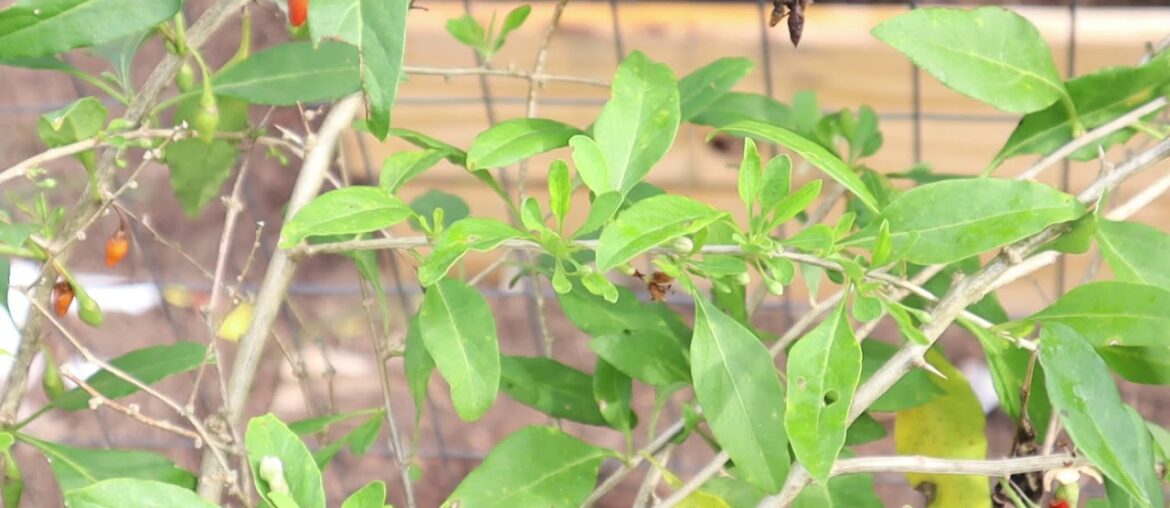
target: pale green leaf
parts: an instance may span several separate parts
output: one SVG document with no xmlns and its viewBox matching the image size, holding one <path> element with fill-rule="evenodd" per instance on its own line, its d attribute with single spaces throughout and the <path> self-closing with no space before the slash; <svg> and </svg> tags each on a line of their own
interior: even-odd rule
<svg viewBox="0 0 1170 508">
<path fill-rule="evenodd" d="M 638 183 L 665 154 L 672 144 L 680 121 L 678 86 L 673 71 L 666 65 L 652 61 L 641 52 L 635 51 L 625 58 L 619 67 L 611 85 L 611 98 L 603 108 L 593 128 L 593 136 L 608 166 L 608 178 L 601 189 L 589 186 L 596 193 L 613 190 L 626 194 Z"/>
<path fill-rule="evenodd" d="M 182 0 L 53 0 L 34 2 L 19 2 L 0 11 L 0 59 L 47 57 L 76 48 L 92 46 L 146 30 L 172 17 L 180 8 Z"/>
<path fill-rule="evenodd" d="M 1159 287 L 1127 282 L 1103 281 L 1079 286 L 1071 290 L 1047 308 L 1029 317 L 1029 321 L 1060 323 L 1072 328 L 1096 347 L 1111 345 L 1165 347 L 1170 346 L 1170 337 L 1166 332 L 1170 327 L 1170 291 Z"/>
<path fill-rule="evenodd" d="M 450 386 L 452 400 L 458 416 L 465 421 L 476 421 L 492 406 L 499 388 L 501 372 L 498 340 L 493 312 L 477 290 L 456 279 L 444 278 L 427 288 L 419 314 L 419 323 L 423 341 L 441 375 Z"/>
<path fill-rule="evenodd" d="M 274 415 L 268 414 L 250 419 L 244 437 L 246 451 L 256 490 L 266 501 L 270 488 L 265 480 L 261 479 L 259 472 L 261 460 L 265 457 L 274 457 L 280 460 L 292 499 L 302 508 L 325 507 L 325 496 L 321 473 L 312 455 L 299 437 Z"/>
<path fill-rule="evenodd" d="M 510 165 L 532 156 L 569 145 L 570 138 L 584 133 L 579 129 L 555 120 L 535 118 L 519 118 L 502 121 L 477 135 L 469 148 L 466 163 L 469 170 L 482 169 L 490 169 Z"/>
<path fill-rule="evenodd" d="M 639 201 L 619 214 L 616 220 L 602 231 L 597 248 L 596 262 L 599 270 L 604 272 L 626 263 L 638 255 L 679 237 L 696 233 L 724 215 L 706 204 L 682 196 L 662 194 Z"/>
</svg>

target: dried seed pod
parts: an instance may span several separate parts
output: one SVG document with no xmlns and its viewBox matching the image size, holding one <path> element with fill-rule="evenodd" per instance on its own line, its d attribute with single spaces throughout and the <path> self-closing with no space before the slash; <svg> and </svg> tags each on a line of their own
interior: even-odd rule
<svg viewBox="0 0 1170 508">
<path fill-rule="evenodd" d="M 804 16 L 804 9 L 806 6 L 806 0 L 799 0 L 792 3 L 791 10 L 788 20 L 788 25 L 791 41 L 796 48 L 800 41 L 802 35 L 805 17 Z"/>
<path fill-rule="evenodd" d="M 74 299 L 74 291 L 69 282 L 63 280 L 56 283 L 53 290 L 53 295 L 54 311 L 57 317 L 62 317 L 66 315 Z"/>
<path fill-rule="evenodd" d="M 785 0 L 774 0 L 773 4 L 774 6 L 769 21 L 769 27 L 775 27 L 787 14 L 787 5 L 785 4 Z"/>
</svg>

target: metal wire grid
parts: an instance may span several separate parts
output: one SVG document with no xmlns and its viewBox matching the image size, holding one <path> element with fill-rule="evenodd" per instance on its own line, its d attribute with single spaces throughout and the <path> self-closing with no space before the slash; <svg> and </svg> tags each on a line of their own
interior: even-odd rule
<svg viewBox="0 0 1170 508">
<path fill-rule="evenodd" d="M 999 114 L 957 114 L 928 112 L 923 109 L 921 88 L 922 72 L 908 62 L 912 80 L 908 96 L 909 112 L 883 112 L 878 115 L 883 121 L 912 123 L 912 142 L 908 148 L 915 163 L 922 161 L 923 145 L 923 125 L 930 121 L 952 121 L 974 123 L 1011 123 L 1017 121 L 1016 116 Z M 497 105 L 525 104 L 525 97 L 496 96 L 486 76 L 478 75 L 480 96 L 450 97 L 399 97 L 395 107 L 454 107 L 481 103 L 490 124 L 497 121 Z M 434 449 L 419 449 L 419 457 L 439 459 L 448 472 L 452 461 L 480 461 L 488 450 L 452 450 L 445 441 L 444 423 L 441 419 L 429 418 L 436 444 Z M 773 40 L 767 23 L 772 4 L 766 0 L 758 0 L 759 48 L 766 95 L 776 98 L 772 52 Z M 131 446 L 141 449 L 168 450 L 189 449 L 189 443 L 165 439 L 118 440 L 108 432 L 108 425 L 101 412 L 96 412 L 98 422 L 106 438 L 100 443 L 74 443 L 78 445 Z M 290 288 L 290 294 L 300 296 L 360 296 L 359 290 L 352 286 L 294 283 Z M 1070 76 L 1074 73 L 1077 50 L 1077 26 L 1078 0 L 1066 0 L 1068 22 L 1066 70 Z M 610 15 L 615 67 L 624 57 L 626 52 L 621 21 L 621 4 L 616 0 L 608 0 Z M 163 275 L 152 242 L 141 242 L 142 258 L 153 282 L 160 291 L 166 286 L 175 283 Z M 70 101 L 56 103 L 24 104 L 0 106 L 0 125 L 8 124 L 3 117 L 43 113 L 61 108 Z M 596 107 L 605 102 L 600 98 L 541 98 L 541 104 L 588 107 Z M 182 327 L 166 304 L 161 306 L 174 340 L 179 340 L 183 333 Z M 532 294 L 488 289 L 482 292 L 490 299 L 517 298 L 531 299 Z M 247 209 L 256 210 L 259 203 L 254 183 L 245 182 L 244 193 Z M 1058 295 L 1064 288 L 1065 263 L 1061 257 L 1051 283 Z M 687 463 L 674 458 L 671 465 L 677 472 L 691 472 L 700 468 L 702 463 Z M 1066 160 L 1061 170 L 1060 186 L 1067 191 L 1069 182 L 1069 167 Z M 260 259 L 268 258 L 274 248 L 270 237 L 261 246 Z M 902 477 L 878 475 L 878 483 L 900 483 Z M 281 316 L 286 325 L 296 325 L 286 306 Z M 79 96 L 85 93 L 83 85 L 74 78 L 73 86 Z M 389 458 L 393 455 L 387 449 L 378 448 L 370 451 Z M 465 11 L 472 13 L 474 3 L 470 0 L 461 0 Z M 928 4 L 910 0 L 906 4 L 907 8 L 914 9 Z M 678 407 L 671 407 L 665 417 L 678 418 Z M 536 353 L 541 353 L 539 335 L 534 328 Z M 135 231 L 138 237 L 147 238 L 147 231 Z M 674 302 L 681 305 L 692 303 L 684 298 Z M 793 310 L 792 302 L 784 302 L 783 308 Z M 479 54 L 472 51 L 478 63 L 482 64 Z M 432 416 L 437 413 L 432 405 L 428 413 Z M 194 10 L 187 2 L 185 9 Z"/>
</svg>

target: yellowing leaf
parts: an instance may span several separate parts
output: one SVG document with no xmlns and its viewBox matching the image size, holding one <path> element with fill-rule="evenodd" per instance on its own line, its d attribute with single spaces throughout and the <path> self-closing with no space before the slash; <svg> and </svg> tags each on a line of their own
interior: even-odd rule
<svg viewBox="0 0 1170 508">
<path fill-rule="evenodd" d="M 946 393 L 937 397 L 929 403 L 896 413 L 894 434 L 897 453 L 901 455 L 919 455 L 944 458 L 984 459 L 986 455 L 985 416 L 978 400 L 964 376 L 939 353 L 932 350 L 926 356 L 927 360 L 946 376 L 945 380 L 935 376 L 930 379 Z M 934 497 L 928 506 L 932 508 L 976 508 L 991 507 L 987 479 L 977 476 L 906 474 L 909 483 L 916 488 L 925 483 L 934 484 Z"/>
<path fill-rule="evenodd" d="M 243 301 L 229 313 L 221 324 L 217 332 L 217 336 L 222 339 L 235 342 L 239 340 L 249 327 L 253 319 L 254 306 L 251 302 Z"/>
<path fill-rule="evenodd" d="M 162 295 L 164 301 L 171 306 L 179 308 L 187 308 L 193 305 L 194 298 L 190 290 L 185 286 L 174 284 L 164 286 Z"/>
<path fill-rule="evenodd" d="M 731 508 L 729 504 L 721 498 L 713 494 L 707 493 L 700 490 L 693 493 L 682 500 L 677 506 L 680 508 Z"/>
</svg>

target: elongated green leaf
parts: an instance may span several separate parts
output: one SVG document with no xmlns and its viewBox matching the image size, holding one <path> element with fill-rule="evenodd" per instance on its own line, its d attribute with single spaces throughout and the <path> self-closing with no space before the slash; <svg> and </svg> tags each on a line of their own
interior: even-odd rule
<svg viewBox="0 0 1170 508">
<path fill-rule="evenodd" d="M 613 334 L 627 335 L 653 332 L 665 335 L 686 347 L 693 332 L 682 321 L 678 314 L 661 304 L 642 301 L 631 291 L 623 287 L 617 289 L 619 297 L 615 302 L 608 302 L 597 296 L 591 294 L 579 284 L 575 284 L 570 292 L 558 295 L 560 305 L 567 318 L 577 327 L 590 336 L 597 336 Z"/>
<path fill-rule="evenodd" d="M 191 342 L 180 342 L 172 344 L 147 347 L 133 351 L 111 360 L 110 364 L 149 386 L 170 376 L 191 370 L 201 365 L 205 359 L 206 347 L 202 344 Z M 122 379 L 107 371 L 102 370 L 86 379 L 88 384 L 109 399 L 117 399 L 138 392 L 138 387 Z M 56 408 L 68 411 L 89 409 L 89 400 L 93 397 L 80 387 L 71 390 L 55 400 L 52 404 Z"/>
<path fill-rule="evenodd" d="M 0 59 L 47 57 L 76 48 L 92 46 L 146 30 L 174 15 L 180 7 L 181 0 L 52 0 L 36 2 L 20 2 L 0 11 Z"/>
<path fill-rule="evenodd" d="M 900 195 L 882 211 L 877 220 L 846 243 L 872 243 L 882 220 L 888 221 L 894 252 L 906 251 L 905 259 L 916 264 L 945 264 L 961 260 L 1030 236 L 1053 224 L 1073 220 L 1083 214 L 1083 207 L 1072 196 L 1045 185 L 1031 181 L 974 178 L 941 181 L 916 187 Z M 959 208 L 954 203 L 969 203 Z"/>
<path fill-rule="evenodd" d="M 513 399 L 551 416 L 593 425 L 605 425 L 606 421 L 600 412 L 593 395 L 593 380 L 590 375 L 549 358 L 537 357 L 503 356 L 500 360 L 500 388 Z"/>
<path fill-rule="evenodd" d="M 728 92 L 711 104 L 701 112 L 690 119 L 691 123 L 721 128 L 737 122 L 752 120 L 772 125 L 776 125 L 788 128 L 793 127 L 792 110 L 786 105 L 781 103 L 770 97 L 758 93 Z"/>
<path fill-rule="evenodd" d="M 353 493 L 342 503 L 341 508 L 383 508 L 386 504 L 386 496 L 387 492 L 385 483 L 381 481 L 372 481 Z"/>
<path fill-rule="evenodd" d="M 1170 256 L 1165 255 L 1170 249 L 1170 235 L 1158 229 L 1137 222 L 1120 222 L 1099 220 L 1096 235 L 1103 256 L 1117 279 L 1122 281 L 1143 283 L 1170 289 Z"/>
<path fill-rule="evenodd" d="M 563 160 L 557 160 L 550 165 L 548 178 L 549 208 L 557 220 L 558 228 L 563 228 L 563 221 L 570 208 L 572 187 L 567 165 Z"/>
<path fill-rule="evenodd" d="M 1147 432 L 1146 447 L 1142 446 L 1141 434 L 1145 431 L 1144 425 L 1139 427 L 1131 418 L 1122 402 L 1116 385 L 1110 377 L 1105 364 L 1096 353 L 1089 342 L 1071 327 L 1049 322 L 1041 330 L 1039 359 L 1048 379 L 1048 393 L 1055 407 L 1060 411 L 1062 423 L 1081 454 L 1089 458 L 1107 478 L 1115 482 L 1144 506 L 1165 506 L 1160 488 L 1146 488 L 1151 483 L 1157 487 Z"/>
<path fill-rule="evenodd" d="M 394 194 L 405 184 L 436 164 L 445 157 L 444 151 L 437 149 L 428 149 L 421 151 L 403 151 L 392 154 L 383 161 L 378 185 L 389 194 Z"/>
<path fill-rule="evenodd" d="M 638 255 L 681 236 L 697 233 L 711 223 L 721 218 L 723 214 L 703 203 L 682 196 L 662 194 L 639 201 L 618 215 L 617 219 L 603 230 L 598 244 L 596 258 L 598 269 L 603 272 L 624 264 Z"/>
<path fill-rule="evenodd" d="M 623 197 L 618 191 L 610 191 L 599 195 L 592 201 L 591 206 L 584 222 L 580 228 L 571 236 L 574 238 L 578 238 L 595 232 L 608 224 L 620 207 L 623 201 Z"/>
<path fill-rule="evenodd" d="M 434 250 L 419 268 L 419 282 L 424 286 L 430 286 L 446 275 L 450 268 L 469 251 L 487 251 L 495 248 L 505 241 L 523 237 L 523 233 L 504 223 L 495 220 L 475 217 L 468 217 L 458 221 L 445 229 L 436 242 Z"/>
<path fill-rule="evenodd" d="M 1030 369 L 1032 352 L 1012 345 L 1004 338 L 996 335 L 987 329 L 973 325 L 967 325 L 966 328 L 979 339 L 985 353 L 993 384 L 1002 409 L 1014 420 L 1018 421 L 1023 416 L 1027 416 L 1032 425 L 1036 430 L 1038 439 L 1043 440 L 1051 414 L 1051 405 L 1048 400 L 1044 372 L 1040 369 Z M 1022 391 L 1030 371 L 1032 382 L 1027 402 L 1027 407 L 1023 407 Z"/>
<path fill-rule="evenodd" d="M 461 166 L 465 164 L 466 156 L 466 152 L 455 146 L 418 132 L 407 129 L 397 128 L 390 128 L 389 134 L 403 139 L 420 148 L 436 150 L 443 153 L 443 157 L 453 164 Z"/>
<path fill-rule="evenodd" d="M 212 508 L 216 506 L 203 499 L 190 488 L 179 487 L 172 484 L 148 480 L 129 478 L 115 478 L 96 483 L 83 488 L 68 491 L 64 493 L 65 506 L 69 508 L 100 508 L 123 507 L 150 508 Z"/>
<path fill-rule="evenodd" d="M 580 129 L 554 120 L 535 118 L 517 118 L 503 121 L 492 126 L 475 137 L 469 149 L 466 162 L 469 170 L 495 168 L 510 165 L 535 155 L 566 146 L 573 136 L 583 134 Z"/>
<path fill-rule="evenodd" d="M 361 455 L 367 452 L 369 448 L 380 433 L 385 419 L 384 411 L 380 409 L 372 412 L 364 412 L 369 415 L 364 422 L 329 444 L 318 449 L 312 453 L 314 463 L 318 469 L 324 471 L 341 449 L 348 447 L 353 454 Z"/>
<path fill-rule="evenodd" d="M 589 342 L 590 349 L 601 358 L 610 363 L 621 372 L 654 386 L 669 386 L 690 381 L 689 363 L 682 345 L 675 338 L 658 331 L 646 330 L 642 332 L 600 335 L 594 338 Z"/>
<path fill-rule="evenodd" d="M 793 501 L 792 508 L 881 508 L 885 505 L 875 492 L 874 477 L 864 473 L 831 477 L 826 484 L 815 484 L 805 488 L 797 498 Z M 848 456 L 848 451 L 844 450 L 841 455 Z M 939 508 L 934 503 L 930 507 Z"/>
<path fill-rule="evenodd" d="M 36 448 L 48 460 L 58 484 L 63 492 L 81 488 L 105 480 L 115 478 L 130 478 L 159 481 L 178 486 L 185 489 L 195 488 L 196 476 L 179 467 L 166 457 L 150 452 L 131 450 L 117 450 L 80 448 L 39 440 L 26 435 L 19 435 L 18 439 Z"/>
<path fill-rule="evenodd" d="M 287 248 L 294 246 L 306 238 L 314 236 L 353 234 L 365 233 L 385 228 L 403 221 L 412 216 L 413 212 L 408 205 L 396 197 L 388 194 L 381 188 L 367 186 L 351 186 L 327 192 L 317 197 L 298 211 L 282 229 L 280 247 Z"/>
<path fill-rule="evenodd" d="M 594 488 L 601 462 L 612 455 L 611 451 L 593 446 L 554 428 L 535 426 L 528 426 L 508 436 L 491 451 L 481 464 L 462 481 L 444 504 L 444 508 L 470 508 L 493 507 L 506 508 L 524 506 L 566 508 L 580 506 Z"/>
<path fill-rule="evenodd" d="M 737 188 L 740 198 L 751 214 L 754 209 L 754 205 L 758 198 L 762 173 L 761 162 L 757 147 L 751 138 L 746 138 L 743 158 L 739 167 Z"/>
<path fill-rule="evenodd" d="M 755 137 L 779 144 L 794 151 L 811 164 L 820 169 L 855 195 L 870 210 L 877 211 L 877 202 L 863 182 L 852 169 L 839 158 L 818 144 L 788 129 L 752 120 L 745 120 L 727 125 L 716 132 L 726 132 L 737 135 Z"/>
<path fill-rule="evenodd" d="M 712 431 L 720 444 L 741 471 L 744 479 L 768 492 L 777 491 L 787 475 L 789 466 L 788 442 L 784 428 L 784 394 L 770 355 L 755 335 L 738 322 L 722 313 L 702 296 L 696 296 L 696 324 L 691 346 L 691 368 L 696 396 Z"/>
<path fill-rule="evenodd" d="M 950 8 L 928 8 L 912 10 L 881 23 L 871 31 L 873 35 L 908 56 L 914 63 L 952 89 L 1005 111 L 1026 113 L 1036 111 L 1048 106 L 1067 94 L 1045 41 L 1037 29 L 1023 17 L 1000 7 L 983 7 L 971 10 Z"/>
<path fill-rule="evenodd" d="M 702 113 L 709 107 L 720 99 L 739 81 L 751 71 L 754 66 L 754 61 L 746 58 L 734 58 L 727 57 L 721 58 L 694 71 L 678 81 L 680 104 L 681 121 L 689 121 L 696 116 Z"/>
<path fill-rule="evenodd" d="M 347 42 L 357 47 L 360 55 L 362 89 L 365 93 L 369 107 L 369 129 L 377 137 L 384 140 L 387 136 L 390 122 L 390 111 L 396 97 L 399 83 L 403 76 L 402 69 L 405 50 L 406 26 L 407 15 L 411 4 L 410 0 L 335 0 L 309 3 L 310 34 L 314 43 L 319 44 L 326 38 Z"/>
<path fill-rule="evenodd" d="M 281 44 L 256 53 L 249 58 L 228 68 L 214 77 L 214 90 L 218 94 L 241 98 L 255 104 L 278 105 L 290 105 L 300 102 L 326 101 L 343 97 L 359 90 L 361 86 L 358 49 L 351 45 L 339 42 L 322 42 L 318 48 L 314 48 L 312 43 L 306 41 Z"/>
<path fill-rule="evenodd" d="M 832 314 L 795 344 L 789 352 L 787 366 L 788 391 L 784 423 L 794 455 L 819 482 L 825 482 L 833 465 L 844 444 L 848 425 L 849 408 L 860 377 L 862 365 L 862 351 L 852 332 L 843 301 Z"/>
<path fill-rule="evenodd" d="M 423 341 L 440 373 L 450 386 L 452 399 L 457 413 L 465 421 L 474 421 L 483 415 L 495 400 L 500 383 L 500 356 L 495 324 L 491 309 L 477 290 L 456 279 L 445 278 L 428 287 L 419 314 L 419 322 Z"/>
<path fill-rule="evenodd" d="M 171 170 L 171 186 L 184 211 L 192 218 L 197 217 L 204 207 L 219 194 L 223 184 L 229 176 L 239 154 L 239 150 L 226 141 L 217 139 L 209 143 L 197 138 L 188 138 L 171 142 L 165 149 L 165 161 Z"/>
<path fill-rule="evenodd" d="M 1147 384 L 1170 385 L 1170 346 L 1150 347 L 1102 346 L 1097 348 L 1097 352 L 1112 370 L 1131 382 Z"/>
<path fill-rule="evenodd" d="M 422 339 L 418 313 L 411 317 L 405 341 L 404 362 L 404 368 L 408 387 L 415 405 L 415 415 L 414 420 L 416 428 L 422 416 L 430 379 L 435 368 L 435 364 Z"/>
<path fill-rule="evenodd" d="M 595 366 L 593 380 L 593 392 L 594 398 L 604 419 L 611 427 L 628 433 L 637 423 L 636 414 L 631 410 L 632 400 L 632 382 L 631 377 L 617 369 L 602 358 L 598 358 Z"/>
<path fill-rule="evenodd" d="M 444 229 L 470 215 L 469 205 L 461 197 L 435 189 L 431 189 L 410 202 L 410 207 L 419 222 L 424 220 L 433 228 L 440 226 L 434 223 L 436 210 L 442 210 L 441 225 Z M 417 223 L 412 221 L 411 225 L 412 229 L 421 230 Z"/>
<path fill-rule="evenodd" d="M 1170 56 L 1163 55 L 1140 67 L 1114 67 L 1104 69 L 1069 80 L 1066 85 L 1079 120 L 1084 128 L 1091 129 L 1101 126 L 1124 113 L 1165 93 L 1165 88 L 1170 79 Z M 1043 110 L 1028 114 L 1023 117 L 993 162 L 993 166 L 1009 158 L 1026 154 L 1047 154 L 1074 139 L 1074 120 L 1065 104 L 1056 103 Z M 1097 158 L 1097 145 L 1105 148 L 1128 139 L 1135 131 L 1131 129 L 1124 129 L 1074 153 L 1072 159 L 1087 160 Z"/>
<path fill-rule="evenodd" d="M 288 424 L 289 429 L 299 436 L 305 436 L 328 430 L 332 425 L 355 418 L 376 413 L 380 410 L 376 408 L 370 409 L 364 409 L 342 413 L 336 413 L 314 418 L 310 418 L 296 421 Z"/>
<path fill-rule="evenodd" d="M 1095 346 L 1115 345 L 1165 347 L 1170 346 L 1170 337 L 1166 332 L 1170 327 L 1170 290 L 1148 285 L 1124 282 L 1104 281 L 1079 286 L 1062 296 L 1052 305 L 1027 319 L 1036 321 L 1060 323 L 1072 328 Z"/>
<path fill-rule="evenodd" d="M 611 190 L 626 194 L 639 182 L 662 157 L 673 143 L 680 119 L 678 86 L 673 71 L 666 65 L 652 61 L 639 51 L 634 51 L 619 66 L 611 86 L 612 93 L 594 125 L 593 134 L 608 166 L 608 177 L 604 189 L 591 188 L 597 194 Z"/>
<path fill-rule="evenodd" d="M 894 431 L 896 449 L 899 454 L 965 459 L 985 459 L 988 451 L 985 431 L 986 419 L 980 403 L 963 374 L 948 362 L 937 348 L 926 354 L 926 360 L 942 373 L 947 379 L 931 378 L 946 393 L 928 403 L 896 414 Z M 917 487 L 925 483 L 933 484 L 934 499 L 930 506 L 937 508 L 982 508 L 991 506 L 986 477 L 909 473 L 905 475 L 911 486 Z"/>
<path fill-rule="evenodd" d="M 301 507 L 325 507 L 325 496 L 321 473 L 309 451 L 299 437 L 274 415 L 268 414 L 250 419 L 245 434 L 245 446 L 256 490 L 269 506 L 274 506 L 268 499 L 270 487 L 260 474 L 260 462 L 266 457 L 275 457 L 279 460 L 290 491 L 288 495 Z"/>
</svg>

